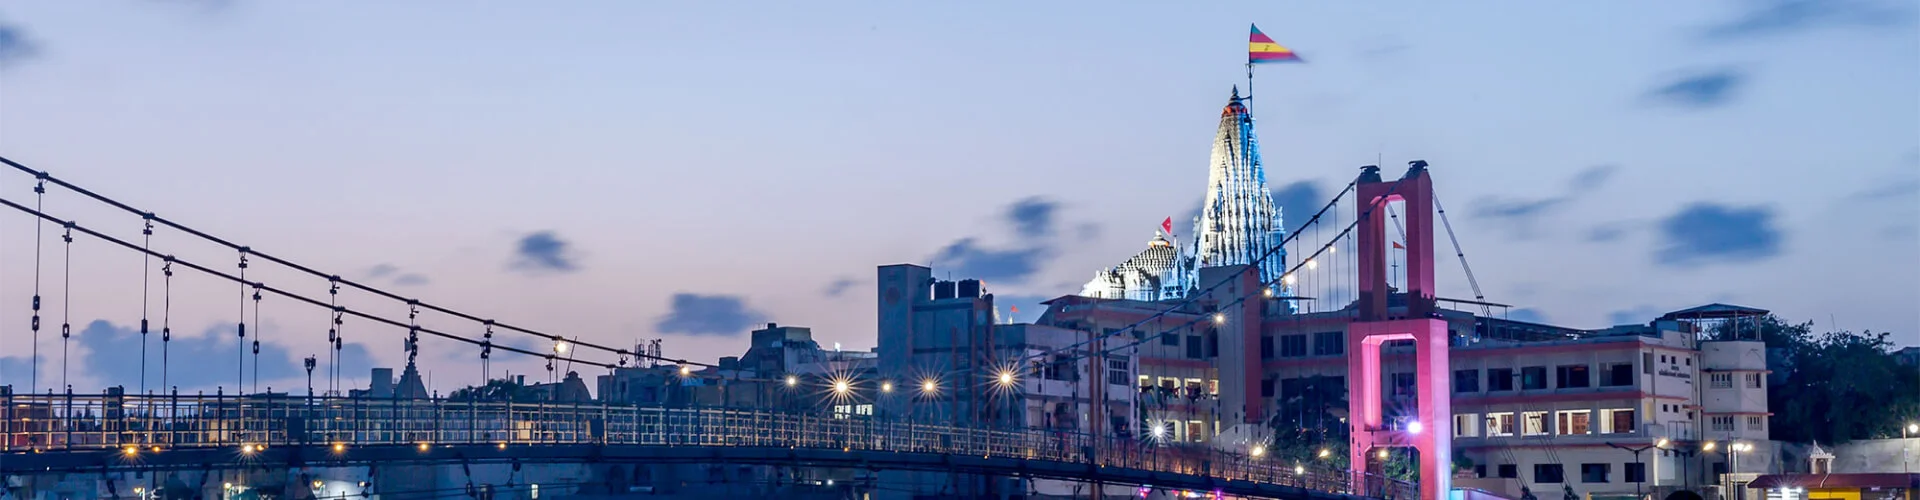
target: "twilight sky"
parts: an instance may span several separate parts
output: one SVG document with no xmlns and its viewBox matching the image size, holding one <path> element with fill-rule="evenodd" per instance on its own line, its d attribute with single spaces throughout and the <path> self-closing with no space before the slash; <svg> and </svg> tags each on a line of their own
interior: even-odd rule
<svg viewBox="0 0 1920 500">
<path fill-rule="evenodd" d="M 667 355 L 706 360 L 745 351 L 744 332 L 765 321 L 811 326 L 826 345 L 873 346 L 873 267 L 909 261 L 982 278 L 1031 318 L 1041 298 L 1075 292 L 1094 271 L 1138 252 L 1163 217 L 1185 218 L 1201 200 L 1212 133 L 1230 86 L 1241 85 L 1249 21 L 1310 63 L 1262 67 L 1254 105 L 1271 184 L 1291 216 L 1327 197 L 1376 157 L 1397 177 L 1408 159 L 1427 159 L 1489 300 L 1527 306 L 1519 315 L 1580 328 L 1643 322 L 1661 312 L 1716 301 L 1760 307 L 1825 328 L 1889 330 L 1905 345 L 1920 338 L 1920 12 L 1904 1 L 1363 2 L 849 2 L 473 4 L 468 3 L 127 1 L 0 3 L 0 155 L 263 251 L 463 311 L 611 345 L 664 336 Z M 63 302 L 59 230 L 47 226 L 40 287 L 47 303 L 41 341 L 41 390 L 60 379 L 62 314 L 74 325 L 68 378 L 82 392 L 138 376 L 141 258 L 86 238 L 73 243 L 71 309 Z M 183 271 L 174 279 L 171 383 L 186 389 L 233 384 L 239 288 Z M 25 391 L 34 272 L 32 219 L 9 210 L 0 215 L 0 379 Z M 324 351 L 326 313 L 270 298 L 263 303 L 262 385 L 301 386 L 297 358 Z M 403 330 L 348 321 L 347 377 L 364 381 L 366 366 L 401 366 Z M 420 360 L 443 392 L 478 379 L 477 350 L 430 339 Z M 141 221 L 53 189 L 47 210 L 137 241 Z M 153 245 L 182 258 L 232 269 L 237 255 L 162 229 Z M 325 282 L 256 264 L 248 277 L 325 298 Z M 0 198 L 31 203 L 31 177 L 0 172 Z M 405 318 L 406 307 L 347 292 L 343 303 Z M 1442 258 L 1443 296 L 1470 297 L 1457 266 Z M 421 323 L 478 336 L 481 326 L 424 313 Z M 495 363 L 539 378 L 540 361 Z M 159 322 L 160 276 L 154 263 L 152 320 Z"/>
</svg>

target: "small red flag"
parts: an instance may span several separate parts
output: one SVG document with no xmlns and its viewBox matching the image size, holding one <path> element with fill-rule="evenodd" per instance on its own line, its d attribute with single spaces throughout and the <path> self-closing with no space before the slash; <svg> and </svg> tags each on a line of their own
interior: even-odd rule
<svg viewBox="0 0 1920 500">
<path fill-rule="evenodd" d="M 1170 234 L 1172 233 L 1172 221 L 1171 217 L 1167 217 L 1163 222 L 1161 226 L 1164 232 Z"/>
<path fill-rule="evenodd" d="M 1017 306 L 1010 306 L 1011 312 L 1014 313 L 1018 313 L 1018 309 Z"/>
<path fill-rule="evenodd" d="M 1405 247 L 1398 242 L 1392 242 L 1392 247 L 1395 249 L 1405 249 Z"/>
</svg>

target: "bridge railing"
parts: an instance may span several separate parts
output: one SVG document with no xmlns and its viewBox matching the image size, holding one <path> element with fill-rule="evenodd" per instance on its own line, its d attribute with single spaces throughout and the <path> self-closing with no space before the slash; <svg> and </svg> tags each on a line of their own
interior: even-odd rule
<svg viewBox="0 0 1920 500">
<path fill-rule="evenodd" d="M 1067 462 L 1284 485 L 1374 497 L 1413 498 L 1414 485 L 1377 476 L 1293 464 L 1235 453 L 1156 446 L 1138 441 L 1048 430 L 999 430 L 850 416 L 739 409 L 670 408 L 590 403 L 517 403 L 431 399 L 316 398 L 239 396 L 0 395 L 0 453 L 129 449 L 138 454 L 177 448 L 233 447 L 244 454 L 273 446 L 455 445 L 602 444 L 673 446 L 770 447 L 930 453 Z"/>
</svg>

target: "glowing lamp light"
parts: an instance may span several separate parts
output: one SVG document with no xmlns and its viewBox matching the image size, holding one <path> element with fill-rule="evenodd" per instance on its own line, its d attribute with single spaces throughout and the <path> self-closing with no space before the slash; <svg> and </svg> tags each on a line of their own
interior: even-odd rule
<svg viewBox="0 0 1920 500">
<path fill-rule="evenodd" d="M 418 444 L 418 451 L 425 452 L 429 450 L 430 446 L 428 443 L 423 442 Z"/>
<path fill-rule="evenodd" d="M 1261 445 L 1256 445 L 1251 448 L 1250 452 L 1250 456 L 1255 457 L 1262 457 L 1266 452 L 1265 446 Z"/>
<path fill-rule="evenodd" d="M 317 479 L 312 482 L 312 488 L 316 489 L 320 489 L 324 487 L 324 483 L 320 480 Z"/>
<path fill-rule="evenodd" d="M 1291 285 L 1297 283 L 1297 277 L 1293 274 L 1289 273 L 1289 274 L 1284 275 L 1282 279 L 1285 284 Z"/>
<path fill-rule="evenodd" d="M 1012 385 L 1015 381 L 1015 377 L 1012 371 L 1008 370 L 1002 370 L 997 376 L 997 380 L 1000 385 L 1005 386 Z"/>
<path fill-rule="evenodd" d="M 1312 270 L 1317 269 L 1317 261 L 1314 259 L 1309 259 L 1304 263 L 1308 270 Z"/>
<path fill-rule="evenodd" d="M 231 490 L 233 487 L 232 483 L 228 482 L 224 483 L 223 484 L 223 489 Z"/>
<path fill-rule="evenodd" d="M 1304 466 L 1296 465 L 1293 472 L 1297 475 L 1304 475 Z"/>
<path fill-rule="evenodd" d="M 1318 458 L 1328 458 L 1332 455 L 1330 449 L 1322 448 L 1317 453 Z"/>
<path fill-rule="evenodd" d="M 1920 434 L 1920 423 L 1908 423 L 1905 428 L 1908 433 L 1915 434 Z"/>
<path fill-rule="evenodd" d="M 1269 287 L 1264 290 L 1264 295 L 1267 297 L 1274 297 L 1274 292 L 1273 288 Z"/>
<path fill-rule="evenodd" d="M 1710 441 L 1703 444 L 1702 449 L 1704 451 L 1712 451 L 1716 446 L 1715 442 Z"/>
<path fill-rule="evenodd" d="M 686 377 L 690 375 L 692 370 L 690 366 L 681 366 L 679 370 L 681 376 Z"/>
<path fill-rule="evenodd" d="M 881 389 L 883 393 L 890 393 L 893 389 L 893 384 L 890 382 L 883 382 Z"/>
<path fill-rule="evenodd" d="M 344 452 L 345 447 L 343 443 L 334 443 L 332 446 L 332 451 L 335 453 L 340 453 Z"/>
<path fill-rule="evenodd" d="M 497 448 L 503 450 L 507 448 L 507 444 L 504 442 L 499 442 L 501 443 L 497 443 Z"/>
<path fill-rule="evenodd" d="M 848 382 L 842 380 L 833 382 L 833 389 L 835 393 L 844 395 L 850 390 L 850 386 Z"/>
<path fill-rule="evenodd" d="M 1379 458 L 1384 460 L 1390 458 L 1389 450 L 1383 448 L 1379 451 L 1377 455 Z"/>
<path fill-rule="evenodd" d="M 135 456 L 138 452 L 138 448 L 133 446 L 125 447 L 123 451 L 125 455 L 130 456 Z"/>
<path fill-rule="evenodd" d="M 1165 437 L 1166 432 L 1166 428 L 1164 424 L 1156 424 L 1152 426 L 1151 431 L 1152 436 L 1157 439 Z"/>
<path fill-rule="evenodd" d="M 1655 442 L 1654 446 L 1658 448 L 1664 448 L 1669 445 L 1669 440 L 1663 437 L 1659 439 Z"/>
<path fill-rule="evenodd" d="M 253 453 L 256 449 L 254 445 L 250 444 L 243 444 L 240 451 L 244 454 L 249 454 Z"/>
<path fill-rule="evenodd" d="M 785 384 L 789 387 L 794 387 L 797 383 L 797 377 L 790 375 L 785 378 Z"/>
<path fill-rule="evenodd" d="M 1423 424 L 1416 420 L 1408 422 L 1406 429 L 1410 434 L 1418 434 L 1422 432 L 1424 428 Z"/>
<path fill-rule="evenodd" d="M 570 346 L 567 342 L 558 340 L 554 343 L 553 348 L 554 352 L 561 354 L 566 354 L 570 348 Z"/>
<path fill-rule="evenodd" d="M 1223 313 L 1215 313 L 1213 319 L 1215 323 L 1224 323 L 1225 317 Z"/>
</svg>

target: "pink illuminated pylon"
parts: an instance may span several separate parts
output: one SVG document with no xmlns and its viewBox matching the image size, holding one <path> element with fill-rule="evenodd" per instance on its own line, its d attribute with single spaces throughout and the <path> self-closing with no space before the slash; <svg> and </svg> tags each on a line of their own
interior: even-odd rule
<svg viewBox="0 0 1920 500">
<path fill-rule="evenodd" d="M 1450 489 L 1451 465 L 1451 437 L 1449 339 L 1447 324 L 1435 314 L 1432 187 L 1424 162 L 1416 161 L 1400 181 L 1383 182 L 1374 166 L 1365 167 L 1356 186 L 1356 213 L 1361 218 L 1356 242 L 1359 249 L 1359 291 L 1358 318 L 1347 327 L 1349 398 L 1349 422 L 1351 426 L 1350 462 L 1355 470 L 1379 472 L 1371 452 L 1382 447 L 1411 446 L 1419 452 L 1421 498 L 1431 500 L 1446 498 Z M 1414 342 L 1416 362 L 1417 420 L 1423 424 L 1422 432 L 1397 431 L 1385 425 L 1382 404 L 1380 345 L 1392 340 L 1410 340 Z M 1387 279 L 1386 203 L 1402 201 L 1405 215 L 1407 282 L 1405 309 L 1389 309 L 1390 292 Z"/>
</svg>

